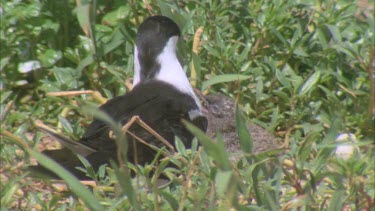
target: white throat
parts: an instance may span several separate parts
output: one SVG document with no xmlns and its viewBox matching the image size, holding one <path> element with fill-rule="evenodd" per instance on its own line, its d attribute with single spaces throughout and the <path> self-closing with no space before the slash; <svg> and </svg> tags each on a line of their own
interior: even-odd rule
<svg viewBox="0 0 375 211">
<path fill-rule="evenodd" d="M 161 68 L 159 72 L 155 75 L 155 79 L 168 83 L 172 85 L 182 92 L 188 94 L 193 97 L 200 110 L 201 109 L 201 105 L 193 90 L 189 81 L 180 63 L 177 58 L 176 53 L 176 47 L 178 39 L 178 36 L 172 36 L 168 41 L 165 46 L 163 50 L 157 58 L 158 63 L 159 63 Z M 138 59 L 138 54 L 137 47 L 135 47 L 134 60 L 134 74 L 133 87 L 140 82 L 140 65 Z"/>
<path fill-rule="evenodd" d="M 137 47 L 135 44 L 134 53 L 134 70 L 133 83 L 133 87 L 139 83 L 140 81 L 140 64 L 138 58 L 138 52 Z"/>
</svg>

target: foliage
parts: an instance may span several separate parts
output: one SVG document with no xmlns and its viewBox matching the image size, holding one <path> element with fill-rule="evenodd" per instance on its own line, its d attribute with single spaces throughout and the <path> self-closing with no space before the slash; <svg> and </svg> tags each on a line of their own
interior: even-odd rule
<svg viewBox="0 0 375 211">
<path fill-rule="evenodd" d="M 120 1 L 65 1 L 13 0 L 1 2 L 0 70 L 1 102 L 1 168 L 2 174 L 1 203 L 2 209 L 67 209 L 82 210 L 86 207 L 105 207 L 110 210 L 147 209 L 165 210 L 202 209 L 236 210 L 249 209 L 283 210 L 290 209 L 373 209 L 375 203 L 374 152 L 374 32 L 373 1 L 364 9 L 350 1 L 315 0 L 311 1 L 229 1 Z M 217 143 L 190 127 L 206 150 L 187 149 L 177 140 L 178 152 L 159 163 L 142 166 L 129 164 L 129 168 L 137 172 L 138 178 L 130 178 L 126 170 L 119 167 L 103 168 L 98 173 L 88 172 L 96 180 L 91 196 L 71 188 L 74 195 L 53 190 L 48 192 L 30 188 L 36 182 L 28 177 L 21 167 L 29 162 L 24 143 L 35 149 L 42 140 L 42 134 L 36 131 L 34 124 L 36 119 L 55 126 L 77 140 L 92 118 L 81 107 L 85 105 L 99 106 L 98 98 L 89 94 L 70 97 L 48 96 L 49 92 L 79 90 L 94 90 L 109 98 L 127 93 L 132 75 L 134 39 L 137 27 L 149 14 L 161 14 L 171 17 L 181 26 L 183 36 L 178 53 L 189 76 L 194 68 L 196 86 L 206 92 L 219 92 L 233 97 L 237 96 L 248 119 L 282 136 L 288 149 L 268 151 L 257 155 L 250 154 L 251 140 L 244 129 L 242 112 L 236 111 L 237 122 L 245 157 L 231 164 L 219 138 Z M 360 152 L 347 160 L 334 156 L 336 135 L 346 132 L 354 133 L 359 139 Z M 200 27 L 204 27 L 201 39 L 201 47 L 198 55 L 192 52 L 194 34 Z M 156 184 L 162 172 L 172 180 L 162 188 L 157 188 Z M 67 184 L 75 184 L 76 180 L 66 176 Z M 40 160 L 40 155 L 34 151 L 32 155 Z M 169 167 L 167 163 L 173 163 L 177 168 Z M 51 168 L 58 169 L 53 162 Z"/>
</svg>

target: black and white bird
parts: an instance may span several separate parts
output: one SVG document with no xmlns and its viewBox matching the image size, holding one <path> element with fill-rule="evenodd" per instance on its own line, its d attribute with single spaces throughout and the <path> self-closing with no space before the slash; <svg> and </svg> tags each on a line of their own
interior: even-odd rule
<svg viewBox="0 0 375 211">
<path fill-rule="evenodd" d="M 104 112 L 115 121 L 125 125 L 133 116 L 137 116 L 172 145 L 176 135 L 182 140 L 186 147 L 190 147 L 193 136 L 182 123 L 182 119 L 188 120 L 204 131 L 207 127 L 207 119 L 201 112 L 201 106 L 177 57 L 176 52 L 177 44 L 180 34 L 180 29 L 174 21 L 164 16 L 153 16 L 146 19 L 139 27 L 137 35 L 134 56 L 134 88 L 127 94 L 113 98 L 101 106 L 100 111 Z M 85 179 L 86 175 L 75 167 L 83 166 L 75 154 L 85 157 L 96 171 L 102 164 L 108 164 L 110 160 L 117 161 L 117 144 L 110 135 L 111 128 L 108 123 L 99 119 L 94 119 L 87 129 L 80 141 L 73 141 L 53 132 L 43 129 L 57 139 L 65 148 L 57 150 L 47 150 L 42 152 L 55 160 L 80 179 Z M 156 152 L 137 141 L 133 137 L 128 135 L 128 161 L 143 164 L 150 162 L 154 159 Z M 149 144 L 161 147 L 162 143 L 153 135 L 138 124 L 132 124 L 128 131 L 134 134 Z M 33 166 L 33 170 L 43 170 L 42 166 Z"/>
</svg>

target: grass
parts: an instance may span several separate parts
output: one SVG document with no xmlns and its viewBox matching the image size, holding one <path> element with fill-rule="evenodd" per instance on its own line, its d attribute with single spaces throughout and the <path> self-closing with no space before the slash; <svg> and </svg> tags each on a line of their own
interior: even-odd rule
<svg viewBox="0 0 375 211">
<path fill-rule="evenodd" d="M 1 76 L 0 80 L 1 88 L 1 210 L 84 210 L 88 209 L 125 210 L 231 210 L 374 210 L 375 199 L 374 148 L 374 2 L 330 1 L 204 1 L 111 1 L 43 1 L 1 1 Z M 88 165 L 86 170 L 95 180 L 86 190 L 72 178 L 38 153 L 41 149 L 58 147 L 35 128 L 34 123 L 37 119 L 57 128 L 74 139 L 78 139 L 93 118 L 84 107 L 100 105 L 104 100 L 97 93 L 72 96 L 51 96 L 47 93 L 77 90 L 95 90 L 107 99 L 129 92 L 133 61 L 132 55 L 136 29 L 142 20 L 151 14 L 162 14 L 173 18 L 181 28 L 184 35 L 178 50 L 184 66 L 194 85 L 205 93 L 221 93 L 238 99 L 243 112 L 237 112 L 236 116 L 244 157 L 235 162 L 231 161 L 220 140 L 215 144 L 203 134 L 191 128 L 205 149 L 187 149 L 177 141 L 178 152 L 159 163 L 140 166 L 130 164 L 127 166 L 137 172 L 137 178 L 129 177 L 128 170 L 115 165 L 92 172 Z M 250 121 L 283 138 L 285 149 L 268 151 L 255 155 L 250 153 L 251 143 L 244 126 L 244 121 Z M 38 160 L 61 173 L 70 189 L 51 181 L 41 181 L 28 177 L 23 167 Z M 353 133 L 357 138 L 355 144 L 360 149 L 347 160 L 335 155 L 336 137 L 343 133 Z M 156 187 L 161 172 L 172 180 L 162 188 Z M 194 37 L 202 26 L 199 51 L 193 51 Z M 168 162 L 175 164 L 176 168 L 167 167 Z M 157 173 L 151 176 L 153 168 Z"/>
</svg>

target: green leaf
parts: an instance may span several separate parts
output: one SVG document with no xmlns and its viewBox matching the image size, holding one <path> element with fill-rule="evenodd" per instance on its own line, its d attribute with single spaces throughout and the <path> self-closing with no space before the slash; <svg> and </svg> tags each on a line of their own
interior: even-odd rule
<svg viewBox="0 0 375 211">
<path fill-rule="evenodd" d="M 276 36 L 283 44 L 287 44 L 286 40 L 285 39 L 282 35 L 278 30 L 271 26 L 270 27 L 270 28 L 272 31 Z"/>
<path fill-rule="evenodd" d="M 330 203 L 328 208 L 327 211 L 331 211 L 342 210 L 344 202 L 345 202 L 344 199 L 346 191 L 347 190 L 341 190 L 337 191 L 337 189 L 332 196 L 330 200 Z"/>
<path fill-rule="evenodd" d="M 175 195 L 174 195 L 170 192 L 163 190 L 159 190 L 158 193 L 163 196 L 164 199 L 168 201 L 169 205 L 171 206 L 171 210 L 178 210 L 179 204 L 180 203 L 176 200 Z"/>
<path fill-rule="evenodd" d="M 231 166 L 228 157 L 227 153 L 225 150 L 224 143 L 219 141 L 218 143 L 212 140 L 204 133 L 194 125 L 190 123 L 185 120 L 183 120 L 183 122 L 189 131 L 191 131 L 201 143 L 203 145 L 204 149 L 207 153 L 219 166 L 219 168 L 225 171 L 231 169 Z"/>
<path fill-rule="evenodd" d="M 38 58 L 44 67 L 50 67 L 52 66 L 61 59 L 62 59 L 62 53 L 63 52 L 52 49 L 49 49 L 43 52 L 43 53 L 38 55 Z"/>
<path fill-rule="evenodd" d="M 242 112 L 237 103 L 235 111 L 236 121 L 236 125 L 237 133 L 238 135 L 241 148 L 242 151 L 249 154 L 252 153 L 253 147 L 253 142 L 252 138 L 247 129 L 246 122 L 243 116 Z"/>
<path fill-rule="evenodd" d="M 117 9 L 107 13 L 106 14 L 102 19 L 102 23 L 106 24 L 107 25 L 114 25 L 121 21 L 129 16 L 130 8 L 128 5 L 126 6 L 121 6 L 117 8 Z"/>
<path fill-rule="evenodd" d="M 223 75 L 220 75 L 214 76 L 210 79 L 206 81 L 203 82 L 201 90 L 203 91 L 206 90 L 209 86 L 220 83 L 235 81 L 239 81 L 248 79 L 252 76 L 237 74 L 227 74 Z"/>
<path fill-rule="evenodd" d="M 328 42 L 326 38 L 326 36 L 323 30 L 319 28 L 320 29 L 317 29 L 316 33 L 320 42 L 320 44 L 323 48 L 324 49 L 328 48 Z"/>
<path fill-rule="evenodd" d="M 9 62 L 11 58 L 12 57 L 4 57 L 6 58 L 1 58 L 0 63 L 0 71 L 4 71 L 3 70 L 7 65 L 8 63 L 9 65 Z"/>
<path fill-rule="evenodd" d="M 301 57 L 307 57 L 310 55 L 308 54 L 304 51 L 305 50 L 301 48 L 297 48 L 293 51 L 293 55 L 294 54 Z"/>
<path fill-rule="evenodd" d="M 227 192 L 229 184 L 231 184 L 231 180 L 233 179 L 233 172 L 231 171 L 218 171 L 215 177 L 215 182 L 217 187 L 217 191 L 219 196 L 224 197 Z"/>
<path fill-rule="evenodd" d="M 175 145 L 178 152 L 182 154 L 181 155 L 185 156 L 187 155 L 185 146 L 184 145 L 180 138 L 176 136 L 175 139 Z"/>
<path fill-rule="evenodd" d="M 199 55 L 196 55 L 194 52 L 192 55 L 192 67 L 194 68 L 191 71 L 191 75 L 190 80 L 195 80 L 191 83 L 193 84 L 197 84 L 199 81 L 201 74 L 201 61 Z M 193 73 L 193 70 L 194 70 L 195 73 Z"/>
<path fill-rule="evenodd" d="M 326 24 L 327 27 L 331 34 L 333 38 L 336 42 L 341 42 L 342 40 L 340 32 L 337 26 Z"/>
<path fill-rule="evenodd" d="M 2 91 L 2 94 L 0 96 L 0 103 L 4 103 L 7 98 L 12 94 L 12 91 Z"/>
<path fill-rule="evenodd" d="M 86 173 L 93 179 L 95 180 L 96 178 L 95 172 L 93 168 L 89 162 L 82 156 L 78 154 L 77 155 L 77 156 L 83 165 L 84 165 Z"/>
<path fill-rule="evenodd" d="M 73 133 L 73 128 L 69 121 L 65 118 L 61 116 L 59 116 L 59 121 L 65 130 L 66 131 L 71 134 Z"/>
<path fill-rule="evenodd" d="M 281 83 L 284 87 L 288 88 L 290 87 L 290 83 L 286 77 L 285 76 L 283 72 L 279 71 L 279 69 L 276 69 L 276 76 L 277 78 Z"/>
<path fill-rule="evenodd" d="M 68 68 L 54 67 L 52 70 L 57 82 L 61 89 L 76 89 L 80 87 L 83 83 L 80 79 L 81 75 L 81 71 L 78 71 L 72 68 Z"/>
<path fill-rule="evenodd" d="M 84 3 L 78 6 L 77 5 L 76 11 L 78 22 L 82 29 L 85 33 L 89 33 L 92 29 L 91 30 L 90 13 L 90 9 L 91 5 L 88 3 Z"/>
<path fill-rule="evenodd" d="M 300 90 L 299 95 L 302 96 L 309 92 L 318 81 L 319 81 L 321 73 L 320 71 L 317 71 L 309 77 L 302 86 Z"/>
<path fill-rule="evenodd" d="M 80 197 L 91 210 L 96 210 L 101 211 L 106 209 L 98 202 L 98 201 L 94 196 L 85 186 L 81 184 L 79 180 L 57 163 L 53 160 L 46 156 L 36 151 L 32 150 L 29 151 L 29 152 L 33 158 L 34 156 L 38 161 L 40 165 L 53 172 L 65 181 L 71 190 L 76 196 Z"/>
</svg>

